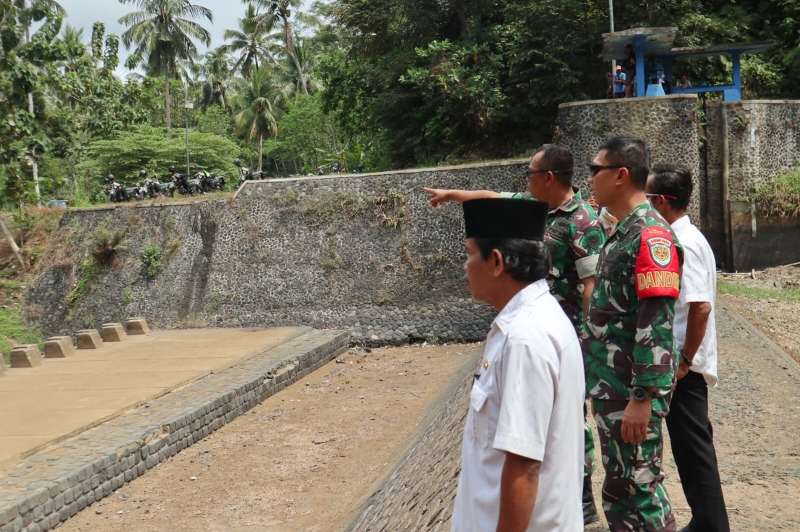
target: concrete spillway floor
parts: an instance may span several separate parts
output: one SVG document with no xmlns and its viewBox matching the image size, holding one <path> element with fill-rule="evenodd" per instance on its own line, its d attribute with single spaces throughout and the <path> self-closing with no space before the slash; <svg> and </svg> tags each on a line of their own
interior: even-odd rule
<svg viewBox="0 0 800 532">
<path fill-rule="evenodd" d="M 308 327 L 265 329 L 205 329 L 170 331 L 155 331 L 145 336 L 129 336 L 124 342 L 103 344 L 102 348 L 95 350 L 77 350 L 73 356 L 61 359 L 45 359 L 40 367 L 8 369 L 0 378 L 0 463 L 26 456 L 46 445 L 77 433 L 205 376 L 223 370 L 308 332 Z"/>
</svg>

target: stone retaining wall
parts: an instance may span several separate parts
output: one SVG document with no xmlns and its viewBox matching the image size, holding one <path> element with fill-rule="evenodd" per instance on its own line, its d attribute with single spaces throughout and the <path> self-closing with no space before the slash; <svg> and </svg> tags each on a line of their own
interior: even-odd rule
<svg viewBox="0 0 800 532">
<path fill-rule="evenodd" d="M 495 313 L 492 308 L 472 301 L 461 266 L 465 257 L 462 212 L 458 204 L 432 209 L 422 187 L 516 190 L 525 188 L 524 172 L 528 161 L 509 162 L 391 173 L 273 180 L 246 183 L 235 199 L 178 204 L 173 203 L 71 211 L 65 215 L 42 261 L 37 281 L 25 297 L 25 318 L 38 325 L 47 336 L 121 320 L 125 316 L 142 315 L 155 327 L 234 327 L 302 325 L 348 329 L 354 341 L 373 345 L 407 343 L 411 341 L 473 341 L 482 339 Z M 93 270 L 89 254 L 97 228 L 126 229 L 127 247 L 107 266 Z M 159 246 L 163 264 L 152 276 L 142 261 L 142 250 L 147 243 Z"/>
<path fill-rule="evenodd" d="M 89 430 L 51 446 L 25 459 L 15 466 L 0 473 L 0 532 L 41 532 L 53 529 L 61 523 L 185 448 L 200 440 L 276 393 L 317 369 L 348 348 L 348 336 L 342 331 L 311 331 L 269 351 L 270 357 L 257 356 L 219 373 L 211 375 Z"/>
<path fill-rule="evenodd" d="M 375 493 L 365 509 L 350 528 L 351 532 L 416 532 L 422 530 L 449 531 L 461 464 L 461 445 L 464 426 L 469 409 L 469 394 L 473 381 L 471 373 L 462 383 L 412 450 L 380 490 Z"/>
</svg>

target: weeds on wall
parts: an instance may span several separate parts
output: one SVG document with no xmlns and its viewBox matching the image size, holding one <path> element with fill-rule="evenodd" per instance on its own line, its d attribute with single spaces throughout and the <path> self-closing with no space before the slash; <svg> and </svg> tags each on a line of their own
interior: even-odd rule
<svg viewBox="0 0 800 532">
<path fill-rule="evenodd" d="M 124 229 L 110 230 L 104 227 L 99 227 L 93 235 L 93 244 L 92 255 L 97 262 L 102 265 L 114 265 L 118 260 L 118 254 L 127 249 L 127 245 L 124 239 L 126 232 Z"/>
<path fill-rule="evenodd" d="M 150 279 L 154 278 L 164 265 L 161 248 L 155 242 L 149 242 L 143 246 L 141 262 L 147 276 Z"/>
<path fill-rule="evenodd" d="M 791 172 L 780 176 L 771 182 L 753 189 L 750 194 L 750 199 L 755 201 L 758 214 L 765 216 L 777 216 L 787 218 L 796 218 L 800 213 L 800 167 Z"/>
<path fill-rule="evenodd" d="M 379 225 L 398 231 L 402 229 L 409 217 L 407 206 L 407 197 L 400 192 L 391 188 L 384 196 L 357 198 L 340 193 L 327 195 L 319 197 L 300 196 L 298 191 L 293 190 L 283 196 L 273 196 L 273 200 L 281 202 L 287 212 L 299 212 L 307 221 L 310 227 L 314 228 L 325 227 L 339 227 L 354 219 L 372 216 L 378 221 Z"/>
<path fill-rule="evenodd" d="M 90 257 L 83 260 L 80 265 L 78 277 L 73 288 L 66 297 L 66 303 L 68 307 L 74 307 L 84 300 L 91 291 L 94 285 L 98 283 L 102 276 L 102 267 L 95 258 Z"/>
</svg>

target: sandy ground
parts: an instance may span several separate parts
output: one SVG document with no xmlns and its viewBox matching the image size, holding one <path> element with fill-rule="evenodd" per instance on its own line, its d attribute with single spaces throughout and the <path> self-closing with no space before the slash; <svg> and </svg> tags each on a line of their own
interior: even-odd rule
<svg viewBox="0 0 800 532">
<path fill-rule="evenodd" d="M 60 531 L 205 531 L 248 532 L 331 531 L 347 525 L 360 505 L 429 423 L 424 421 L 448 396 L 449 384 L 456 384 L 477 360 L 471 353 L 478 345 L 453 345 L 447 346 L 374 349 L 370 352 L 354 348 L 300 382 L 279 393 L 211 435 L 64 523 Z"/>
</svg>

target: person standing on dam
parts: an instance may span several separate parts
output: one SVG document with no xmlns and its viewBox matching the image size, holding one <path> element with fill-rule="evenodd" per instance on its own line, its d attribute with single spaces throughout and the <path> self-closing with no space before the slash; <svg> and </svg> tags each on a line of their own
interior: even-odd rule
<svg viewBox="0 0 800 532">
<path fill-rule="evenodd" d="M 576 495 L 582 480 L 584 380 L 580 345 L 575 329 L 548 288 L 549 252 L 543 241 L 549 207 L 547 203 L 509 199 L 477 199 L 463 203 L 467 258 L 464 267 L 473 299 L 492 305 L 498 312 L 488 334 L 479 374 L 475 374 L 462 444 L 461 468 L 452 520 L 452 532 L 479 532 L 501 530 L 505 532 L 578 532 L 584 529 L 580 501 Z"/>
</svg>

